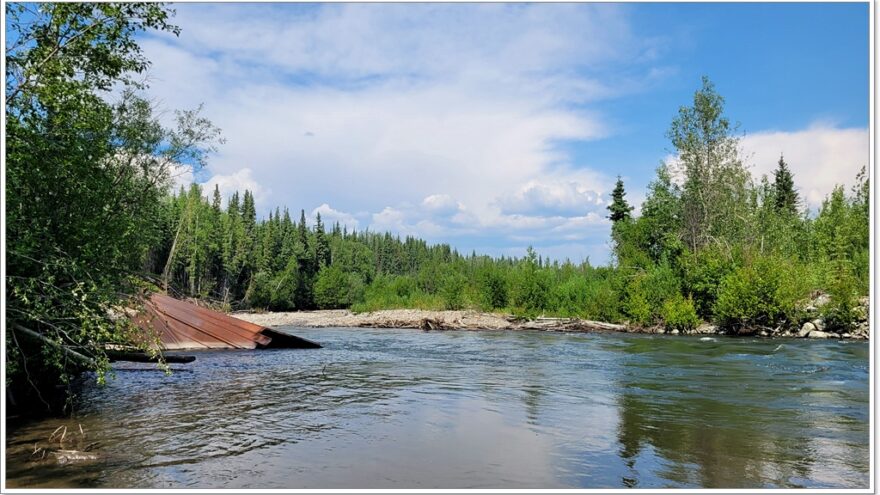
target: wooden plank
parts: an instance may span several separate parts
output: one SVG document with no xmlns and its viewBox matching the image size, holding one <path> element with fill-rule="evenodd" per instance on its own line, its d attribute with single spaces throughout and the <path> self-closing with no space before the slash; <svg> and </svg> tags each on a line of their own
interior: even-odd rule
<svg viewBox="0 0 880 495">
<path fill-rule="evenodd" d="M 226 337 L 227 332 L 245 339 L 252 340 L 261 345 L 266 345 L 272 340 L 260 333 L 266 328 L 227 316 L 221 313 L 164 296 L 156 300 L 158 309 L 178 320 L 197 327 L 201 330 L 217 337 L 222 337 L 228 341 L 232 337 Z M 207 325 L 202 328 L 202 324 Z"/>
<path fill-rule="evenodd" d="M 222 330 L 218 332 L 205 329 L 208 325 L 203 322 L 194 320 L 179 320 L 172 315 L 166 314 L 167 320 L 173 332 L 191 337 L 200 342 L 204 343 L 211 348 L 232 348 L 251 349 L 256 347 L 256 342 L 250 339 L 242 338 L 228 334 L 223 334 Z"/>
<path fill-rule="evenodd" d="M 225 324 L 222 320 L 205 316 L 202 312 L 188 311 L 184 308 L 177 305 L 164 304 L 160 303 L 156 308 L 168 317 L 174 320 L 197 330 L 218 340 L 230 343 L 234 342 L 244 346 L 250 344 L 249 347 L 264 343 L 268 343 L 270 339 L 257 333 L 252 333 L 234 326 Z"/>
<path fill-rule="evenodd" d="M 154 308 L 157 313 L 156 318 L 161 321 L 162 333 L 160 337 L 162 345 L 165 349 L 186 349 L 203 347 L 204 348 L 221 348 L 240 347 L 201 331 L 197 328 L 178 321 L 170 316 Z"/>
</svg>

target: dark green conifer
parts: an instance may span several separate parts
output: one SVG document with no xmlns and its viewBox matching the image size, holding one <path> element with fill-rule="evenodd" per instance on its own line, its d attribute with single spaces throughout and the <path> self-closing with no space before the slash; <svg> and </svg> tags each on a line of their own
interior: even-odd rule
<svg viewBox="0 0 880 495">
<path fill-rule="evenodd" d="M 781 154 L 777 168 L 774 172 L 774 184 L 775 206 L 777 211 L 783 213 L 796 214 L 799 203 L 799 199 L 798 194 L 794 187 L 793 175 L 784 160 L 784 158 Z"/>
<path fill-rule="evenodd" d="M 625 198 L 625 194 L 624 184 L 620 176 L 618 176 L 615 187 L 612 193 L 612 203 L 607 208 L 610 212 L 609 219 L 616 223 L 621 220 L 629 219 L 633 207 L 629 205 Z"/>
</svg>

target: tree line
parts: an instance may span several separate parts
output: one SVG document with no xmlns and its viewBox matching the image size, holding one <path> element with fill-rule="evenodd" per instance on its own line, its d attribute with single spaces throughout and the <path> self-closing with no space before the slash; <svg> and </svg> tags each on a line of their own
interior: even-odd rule
<svg viewBox="0 0 880 495">
<path fill-rule="evenodd" d="M 219 190 L 215 188 L 210 199 L 197 183 L 165 200 L 163 239 L 150 253 L 151 269 L 184 296 L 212 299 L 231 309 L 296 310 L 348 308 L 358 311 L 394 308 L 453 309 L 471 308 L 530 316 L 541 314 L 592 319 L 687 330 L 707 321 L 730 329 L 793 326 L 802 322 L 804 301 L 817 292 L 830 293 L 833 302 L 822 310 L 831 327 L 844 328 L 852 321 L 857 297 L 867 294 L 869 281 L 869 183 L 864 168 L 850 192 L 837 185 L 813 216 L 798 194 L 792 170 L 782 155 L 772 176 L 755 179 L 743 163 L 736 129 L 724 115 L 724 100 L 706 78 L 690 104 L 682 107 L 666 132 L 676 152 L 676 161 L 660 165 L 638 216 L 626 199 L 625 184 L 618 178 L 608 208 L 612 224 L 613 262 L 603 267 L 544 259 L 531 248 L 520 258 L 495 258 L 474 253 L 463 255 L 447 244 L 429 245 L 420 239 L 383 233 L 349 231 L 337 223 L 327 230 L 319 214 L 310 227 L 302 210 L 295 222 L 287 210 L 277 209 L 264 220 L 257 220 L 252 193 L 233 194 L 224 210 Z"/>
</svg>

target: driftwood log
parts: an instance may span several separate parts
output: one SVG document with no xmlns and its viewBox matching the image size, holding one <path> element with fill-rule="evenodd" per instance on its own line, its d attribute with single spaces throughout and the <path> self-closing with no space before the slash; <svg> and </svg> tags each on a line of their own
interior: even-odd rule
<svg viewBox="0 0 880 495">
<path fill-rule="evenodd" d="M 129 351 L 107 350 L 107 356 L 111 362 L 123 361 L 130 362 L 160 362 L 160 356 L 153 357 L 144 352 L 134 351 Z M 190 355 L 164 355 L 162 357 L 166 363 L 189 363 L 195 361 L 197 357 Z"/>
</svg>

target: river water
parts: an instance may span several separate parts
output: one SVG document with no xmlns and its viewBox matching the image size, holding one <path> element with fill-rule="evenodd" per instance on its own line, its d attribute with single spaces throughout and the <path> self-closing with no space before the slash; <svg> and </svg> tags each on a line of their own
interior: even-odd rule
<svg viewBox="0 0 880 495">
<path fill-rule="evenodd" d="M 324 350 L 198 351 L 196 363 L 175 366 L 170 378 L 148 365 L 126 365 L 106 387 L 87 385 L 81 390 L 75 417 L 29 422 L 10 431 L 7 441 L 7 483 L 9 487 L 218 488 L 504 488 L 820 487 L 867 488 L 869 484 L 869 348 L 866 342 L 610 334 L 567 334 L 536 332 L 431 332 L 385 329 L 289 329 L 299 335 L 322 342 Z M 68 427 L 64 448 L 90 448 L 97 460 L 63 464 L 31 454 L 62 424 Z"/>
</svg>

